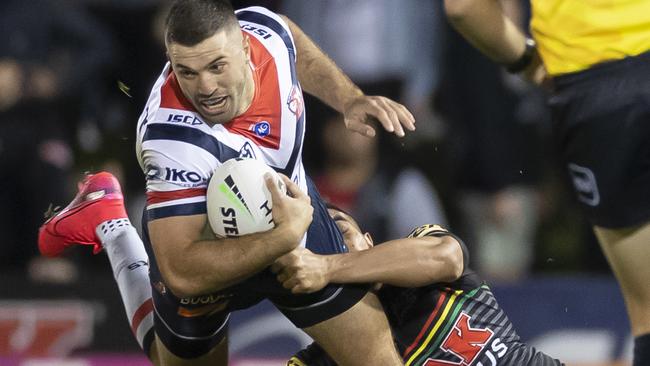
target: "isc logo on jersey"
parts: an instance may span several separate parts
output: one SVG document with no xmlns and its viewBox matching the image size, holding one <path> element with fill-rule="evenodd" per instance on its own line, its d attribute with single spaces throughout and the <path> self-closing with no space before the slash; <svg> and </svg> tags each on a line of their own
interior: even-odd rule
<svg viewBox="0 0 650 366">
<path fill-rule="evenodd" d="M 265 30 L 250 24 L 242 24 L 241 23 L 240 28 L 246 31 L 252 32 L 260 36 L 264 39 L 267 39 L 271 37 L 273 35 Z"/>
<path fill-rule="evenodd" d="M 196 116 L 188 114 L 169 114 L 167 120 L 167 122 L 171 122 L 182 123 L 190 125 L 199 125 L 203 123 L 196 117 Z"/>
<path fill-rule="evenodd" d="M 286 192 L 286 188 L 277 173 L 271 168 L 259 160 L 243 158 L 235 158 L 227 161 L 215 170 L 209 182 L 207 192 L 207 210 L 209 223 L 214 233 L 220 237 L 237 236 L 266 231 L 273 228 L 271 195 L 266 186 L 264 176 L 267 173 L 273 174 L 282 192 Z"/>
</svg>

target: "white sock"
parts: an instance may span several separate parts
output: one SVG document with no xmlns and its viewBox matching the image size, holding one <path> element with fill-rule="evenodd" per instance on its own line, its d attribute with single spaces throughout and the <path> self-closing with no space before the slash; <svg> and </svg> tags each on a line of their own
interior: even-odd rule
<svg viewBox="0 0 650 366">
<path fill-rule="evenodd" d="M 151 289 L 148 274 L 149 266 L 148 257 L 141 239 L 127 218 L 105 221 L 97 226 L 96 232 L 108 256 L 125 308 L 131 328 L 141 348 L 148 354 L 150 344 L 145 344 L 145 336 L 153 330 L 153 305 L 151 295 Z"/>
</svg>

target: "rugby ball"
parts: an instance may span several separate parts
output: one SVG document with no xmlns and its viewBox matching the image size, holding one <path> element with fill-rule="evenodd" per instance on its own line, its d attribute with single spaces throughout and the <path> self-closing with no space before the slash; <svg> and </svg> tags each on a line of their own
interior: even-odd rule
<svg viewBox="0 0 650 366">
<path fill-rule="evenodd" d="M 286 186 L 277 173 L 262 161 L 248 158 L 234 158 L 225 162 L 214 171 L 208 185 L 207 194 L 207 208 L 208 220 L 213 231 L 218 237 L 229 237 L 238 236 L 266 231 L 272 229 L 274 225 L 272 218 L 272 197 L 265 183 L 264 175 L 269 172 L 274 176 L 281 192 L 286 193 Z"/>
</svg>

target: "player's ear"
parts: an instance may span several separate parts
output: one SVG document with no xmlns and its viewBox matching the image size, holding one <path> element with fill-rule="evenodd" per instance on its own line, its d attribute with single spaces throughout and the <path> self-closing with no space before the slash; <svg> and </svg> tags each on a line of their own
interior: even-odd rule
<svg viewBox="0 0 650 366">
<path fill-rule="evenodd" d="M 365 232 L 367 233 L 364 233 L 364 238 L 368 244 L 370 249 L 371 248 L 374 246 L 374 242 L 370 233 L 369 232 Z"/>
</svg>

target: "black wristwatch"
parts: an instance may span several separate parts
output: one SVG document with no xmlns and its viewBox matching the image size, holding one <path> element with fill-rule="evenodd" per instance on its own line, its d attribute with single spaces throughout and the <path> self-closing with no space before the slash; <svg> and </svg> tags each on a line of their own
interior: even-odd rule
<svg viewBox="0 0 650 366">
<path fill-rule="evenodd" d="M 536 43 L 534 39 L 530 38 L 526 38 L 525 48 L 524 52 L 519 59 L 514 62 L 510 64 L 505 66 L 507 71 L 514 74 L 522 71 L 531 64 L 536 51 Z"/>
</svg>

